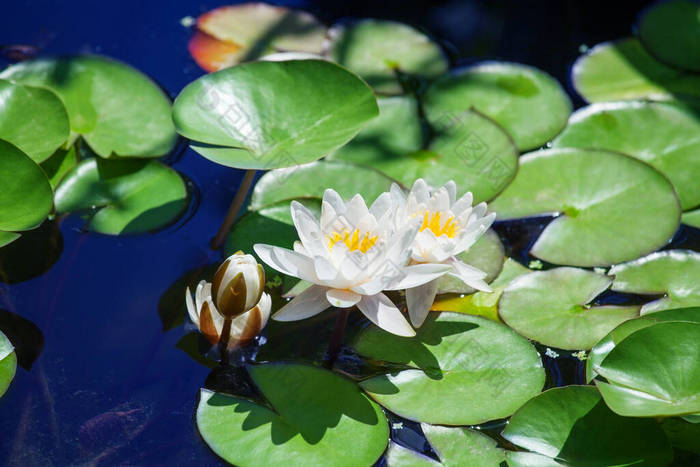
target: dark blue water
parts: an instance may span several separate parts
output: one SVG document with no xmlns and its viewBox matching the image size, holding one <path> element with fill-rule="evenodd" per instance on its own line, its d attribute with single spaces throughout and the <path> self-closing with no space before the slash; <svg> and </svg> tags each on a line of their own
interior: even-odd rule
<svg viewBox="0 0 700 467">
<path fill-rule="evenodd" d="M 16 247 L 12 257 L 0 258 L 0 324 L 14 340 L 22 363 L 8 393 L 0 399 L 0 465 L 63 465 L 84 463 L 108 465 L 215 465 L 220 463 L 198 436 L 192 419 L 197 393 L 211 372 L 175 346 L 187 332 L 181 324 L 165 332 L 157 307 L 163 296 L 184 273 L 222 259 L 206 245 L 218 227 L 241 179 L 242 172 L 215 165 L 182 146 L 166 160 L 190 180 L 194 201 L 188 218 L 157 234 L 126 237 L 110 237 L 81 231 L 82 220 L 74 215 L 46 225 L 25 248 Z M 647 2 L 610 7 L 608 2 L 483 1 L 457 2 L 295 2 L 287 3 L 313 12 L 329 23 L 344 16 L 371 16 L 397 19 L 424 27 L 445 44 L 454 62 L 466 63 L 491 58 L 519 61 L 543 68 L 566 84 L 569 66 L 579 54 L 579 46 L 628 35 L 638 10 Z M 199 15 L 223 2 L 138 2 L 44 1 L 4 2 L 0 19 L 0 43 L 34 45 L 41 54 L 88 52 L 111 56 L 131 64 L 156 80 L 172 96 L 202 73 L 188 55 L 186 44 L 192 32 L 180 24 L 181 17 Z M 550 370 L 550 385 L 576 381 L 580 374 L 580 365 L 568 361 Z M 325 344 L 323 334 L 314 341 L 298 339 L 300 347 L 290 349 L 297 355 L 313 359 Z M 516 255 L 529 240 L 510 238 L 504 226 L 501 233 Z M 421 449 L 422 440 L 408 433 L 396 434 L 398 441 Z"/>
</svg>

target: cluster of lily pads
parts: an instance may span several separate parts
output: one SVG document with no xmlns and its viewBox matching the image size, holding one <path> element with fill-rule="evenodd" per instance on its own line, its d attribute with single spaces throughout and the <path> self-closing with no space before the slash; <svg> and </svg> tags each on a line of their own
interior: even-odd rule
<svg viewBox="0 0 700 467">
<path fill-rule="evenodd" d="M 682 221 L 694 227 L 700 201 L 700 130 L 697 57 L 677 50 L 696 50 L 698 6 L 692 2 L 671 1 L 648 10 L 640 19 L 639 37 L 598 45 L 583 55 L 573 67 L 573 86 L 589 104 L 572 114 L 572 103 L 560 85 L 545 72 L 518 63 L 486 62 L 448 72 L 448 58 L 426 34 L 404 24 L 372 19 L 336 24 L 328 30 L 307 13 L 259 4 L 224 7 L 201 16 L 189 50 L 209 74 L 186 87 L 173 105 L 176 128 L 202 156 L 229 167 L 270 170 L 257 179 L 246 213 L 234 224 L 224 247 L 226 255 L 262 243 L 289 248 L 312 233 L 300 231 L 298 216 L 321 215 L 325 188 L 332 188 L 346 201 L 358 193 L 370 203 L 396 183 L 409 188 L 419 177 L 435 188 L 455 179 L 459 196 L 472 191 L 475 204 L 486 200 L 503 225 L 529 218 L 539 219 L 543 227 L 528 251 L 542 270 L 533 270 L 508 257 L 499 235 L 491 229 L 458 259 L 483 271 L 492 291 L 477 291 L 451 276 L 440 279 L 433 312 L 412 338 L 398 336 L 371 324 L 354 336 L 347 351 L 372 369 L 369 374 L 350 371 L 339 362 L 331 370 L 301 362 L 267 362 L 246 366 L 256 390 L 251 394 L 231 394 L 203 388 L 196 413 L 199 431 L 216 454 L 237 465 L 299 463 L 372 465 L 386 449 L 389 433 L 386 416 L 418 422 L 430 446 L 420 453 L 398 443 L 395 426 L 385 459 L 388 465 L 567 465 L 666 465 L 683 451 L 700 452 L 696 422 L 700 407 L 700 307 L 700 253 L 686 250 L 657 251 L 672 240 Z M 274 311 L 285 305 L 279 295 L 308 299 L 306 317 L 315 314 L 306 281 L 295 282 L 293 260 L 256 248 L 266 262 L 291 275 L 281 275 L 266 266 Z M 587 380 L 578 385 L 547 389 L 541 349 L 552 355 L 566 351 L 586 361 Z M 662 33 L 672 28 L 679 32 L 671 45 Z M 400 307 L 406 303 L 402 293 L 391 297 Z M 605 300 L 614 291 L 619 304 Z M 289 305 L 277 317 L 287 320 Z"/>
<path fill-rule="evenodd" d="M 87 212 L 87 229 L 110 234 L 148 231 L 168 224 L 184 210 L 188 194 L 181 176 L 154 158 L 171 152 L 178 132 L 196 152 L 215 163 L 249 171 L 268 170 L 256 180 L 246 211 L 230 229 L 223 251 L 228 260 L 186 300 L 191 320 L 225 361 L 229 351 L 252 345 L 259 354 L 240 367 L 238 391 L 211 385 L 200 391 L 195 420 L 202 437 L 216 454 L 235 465 L 372 465 L 383 455 L 388 465 L 664 465 L 700 450 L 700 252 L 664 249 L 683 223 L 700 229 L 700 98 L 698 4 L 674 0 L 651 7 L 639 18 L 638 36 L 596 46 L 580 57 L 572 69 L 574 88 L 589 105 L 575 111 L 563 87 L 545 72 L 519 63 L 487 62 L 452 70 L 440 46 L 416 28 L 390 21 L 366 19 L 326 27 L 309 13 L 256 3 L 219 8 L 200 17 L 189 50 L 207 74 L 184 88 L 172 105 L 150 80 L 126 66 L 97 56 L 26 61 L 0 72 L 0 83 L 13 97 L 0 102 L 0 121 L 35 121 L 48 137 L 38 140 L 29 125 L 0 125 L 2 177 L 0 232 L 9 242 L 53 213 Z M 418 178 L 431 187 L 454 186 L 456 199 L 471 191 L 474 204 L 487 202 L 498 223 L 455 259 L 480 271 L 486 288 L 446 275 L 437 280 L 429 317 L 401 335 L 379 318 L 351 335 L 342 359 L 323 363 L 324 355 L 266 358 L 266 348 L 300 349 L 294 334 L 270 321 L 266 344 L 253 338 L 266 326 L 269 313 L 292 308 L 303 318 L 305 299 L 322 283 L 341 307 L 354 302 L 370 317 L 355 289 L 346 293 L 318 275 L 325 262 L 313 263 L 317 276 L 299 273 L 309 253 L 306 241 L 316 232 L 298 227 L 358 194 L 371 204 L 385 193 L 410 188 Z M 498 227 L 538 221 L 542 230 L 525 249 L 534 261 L 526 266 L 506 255 L 513 252 Z M 557 388 L 545 370 L 545 358 L 565 353 L 585 361 L 585 377 Z M 11 344 L 0 333 L 0 394 L 16 366 Z M 424 435 L 426 444 L 421 452 L 400 439 L 404 421 Z M 384 297 L 399 309 L 410 308 L 410 293 L 393 290 Z M 447 234 L 451 220 L 437 216 L 435 231 Z M 253 252 L 255 243 L 265 266 L 236 251 Z M 309 300 L 307 317 L 319 312 L 317 303 Z M 357 251 L 372 252 L 370 241 Z M 187 278 L 193 288 L 201 278 Z"/>
<path fill-rule="evenodd" d="M 22 232 L 35 228 L 47 219 L 67 212 L 80 212 L 86 217 L 86 230 L 109 234 L 148 232 L 168 224 L 185 209 L 187 197 L 186 185 L 180 175 L 156 159 L 171 152 L 178 138 L 171 117 L 171 102 L 153 81 L 128 65 L 101 56 L 79 55 L 31 60 L 10 66 L 0 73 L 0 87 L 3 97 L 0 101 L 0 153 L 2 194 L 0 194 L 0 244 L 5 245 L 19 238 Z"/>
</svg>

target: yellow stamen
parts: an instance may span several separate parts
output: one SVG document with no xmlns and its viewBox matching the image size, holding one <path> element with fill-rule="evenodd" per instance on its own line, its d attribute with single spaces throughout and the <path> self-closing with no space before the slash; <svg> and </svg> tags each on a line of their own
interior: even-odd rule
<svg viewBox="0 0 700 467">
<path fill-rule="evenodd" d="M 366 253 L 376 242 L 378 238 L 375 234 L 371 236 L 369 233 L 364 233 L 361 237 L 359 230 L 356 229 L 351 233 L 344 231 L 342 233 L 336 232 L 329 236 L 329 247 L 330 251 L 337 242 L 342 241 L 347 246 L 350 251 L 360 250 L 362 253 Z"/>
<path fill-rule="evenodd" d="M 446 235 L 450 238 L 453 238 L 456 234 L 458 229 L 458 225 L 454 220 L 454 216 L 449 217 L 442 225 L 441 222 L 441 212 L 434 212 L 426 211 L 424 215 L 422 224 L 419 231 L 422 231 L 428 229 L 434 233 L 438 237 L 442 235 Z"/>
</svg>

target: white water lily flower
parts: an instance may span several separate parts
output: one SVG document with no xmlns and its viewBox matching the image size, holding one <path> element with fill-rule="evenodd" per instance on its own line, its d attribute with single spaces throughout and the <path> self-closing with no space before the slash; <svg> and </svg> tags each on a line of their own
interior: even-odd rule
<svg viewBox="0 0 700 467">
<path fill-rule="evenodd" d="M 394 220 L 394 208 L 390 193 L 383 193 L 368 209 L 362 196 L 356 195 L 346 204 L 334 190 L 327 189 L 323 197 L 320 223 L 308 209 L 296 201 L 291 202 L 292 216 L 300 241 L 294 243 L 294 251 L 270 245 L 256 244 L 254 248 L 259 257 L 266 263 L 282 273 L 305 280 L 313 284 L 280 309 L 272 318 L 281 321 L 301 320 L 317 314 L 331 306 L 346 308 L 356 305 L 371 322 L 392 333 L 403 336 L 414 336 L 415 332 L 401 312 L 382 291 L 410 288 L 432 281 L 449 271 L 449 266 L 435 264 L 407 265 L 411 255 L 411 248 L 419 226 L 418 222 L 407 222 L 397 229 Z"/>
<path fill-rule="evenodd" d="M 226 318 L 230 319 L 229 337 L 227 347 L 231 349 L 243 345 L 258 335 L 267 323 L 271 309 L 271 297 L 263 291 L 265 280 L 264 272 L 253 256 L 238 252 L 228 258 L 217 270 L 211 283 L 201 280 L 195 291 L 194 301 L 188 287 L 186 291 L 186 304 L 190 318 L 211 344 L 216 346 L 222 334 L 226 332 Z"/>
<path fill-rule="evenodd" d="M 461 261 L 455 256 L 471 247 L 476 241 L 491 225 L 495 218 L 495 213 L 487 214 L 487 204 L 482 202 L 472 207 L 473 195 L 469 192 L 457 200 L 456 195 L 457 191 L 456 184 L 452 181 L 433 191 L 423 179 L 417 179 L 407 197 L 399 186 L 394 184 L 391 189 L 392 200 L 396 208 L 396 220 L 397 228 L 414 222 L 418 218 L 421 224 L 412 247 L 412 263 L 417 264 L 443 264 L 451 267 L 448 274 L 461 280 L 470 287 L 490 293 L 491 289 L 484 281 L 486 273 Z M 435 280 L 406 290 L 406 299 L 411 323 L 416 327 L 422 325 L 435 298 L 439 282 Z"/>
</svg>

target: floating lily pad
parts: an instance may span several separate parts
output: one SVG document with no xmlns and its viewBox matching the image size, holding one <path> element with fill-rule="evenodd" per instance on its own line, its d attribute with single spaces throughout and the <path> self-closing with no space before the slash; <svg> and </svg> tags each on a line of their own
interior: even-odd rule
<svg viewBox="0 0 700 467">
<path fill-rule="evenodd" d="M 253 190 L 250 203 L 250 209 L 257 211 L 277 205 L 281 206 L 282 210 L 275 210 L 274 214 L 281 216 L 285 212 L 289 217 L 289 202 L 296 199 L 316 200 L 320 201 L 326 188 L 331 188 L 335 190 L 345 199 L 349 199 L 357 193 L 361 194 L 368 205 L 384 192 L 389 190 L 394 180 L 372 169 L 345 162 L 335 161 L 319 161 L 295 167 L 273 170 L 266 173 L 259 179 Z M 283 201 L 288 202 L 285 209 Z"/>
<path fill-rule="evenodd" d="M 380 170 L 383 164 L 409 163 L 412 159 L 408 156 L 422 147 L 423 136 L 421 124 L 418 113 L 418 105 L 415 99 L 409 96 L 395 96 L 376 99 L 380 110 L 379 117 L 371 121 L 354 139 L 331 155 L 328 159 L 337 159 L 370 166 Z"/>
<path fill-rule="evenodd" d="M 596 306 L 591 304 L 595 297 L 610 287 L 613 279 L 597 273 L 580 269 L 567 267 L 535 272 L 520 276 L 509 284 L 504 291 L 499 302 L 499 313 L 504 322 L 519 333 L 544 345 L 565 349 L 590 349 L 599 340 L 623 321 L 639 316 L 639 306 Z"/>
<path fill-rule="evenodd" d="M 293 166 L 314 161 L 338 148 L 353 138 L 368 121 L 377 116 L 378 110 L 372 90 L 360 78 L 339 66 L 322 60 L 292 60 L 276 62 L 261 61 L 243 64 L 201 77 L 187 86 L 176 99 L 173 110 L 173 119 L 179 133 L 192 140 L 191 147 L 206 158 L 223 165 L 248 169 L 269 169 Z"/>
<path fill-rule="evenodd" d="M 0 73 L 0 78 L 27 85 L 47 88 L 59 96 L 67 110 L 72 131 L 81 135 L 96 153 L 105 158 L 113 155 L 152 158 L 167 154 L 175 145 L 176 135 L 171 118 L 171 108 L 169 99 L 158 86 L 145 75 L 125 64 L 105 57 L 89 55 L 62 57 L 31 60 L 12 65 Z"/>
<path fill-rule="evenodd" d="M 621 154 L 600 150 L 568 149 L 558 148 L 530 153 L 520 158 L 520 168 L 514 180 L 498 198 L 489 205 L 501 220 L 547 214 L 562 214 L 548 224 L 529 252 L 535 256 L 551 263 L 581 266 L 603 266 L 633 259 L 648 253 L 664 245 L 674 234 L 679 224 L 680 207 L 672 185 L 664 176 L 643 162 Z"/>
<path fill-rule="evenodd" d="M 435 466 L 465 466 L 498 467 L 505 459 L 504 451 L 498 447 L 495 440 L 479 432 L 461 427 L 446 427 L 426 424 L 422 423 L 421 427 L 433 450 L 441 462 L 436 461 L 422 454 L 392 443 L 387 452 L 386 459 L 388 467 Z"/>
<path fill-rule="evenodd" d="M 350 458 L 356 465 L 371 465 L 382 455 L 388 440 L 388 425 L 381 408 L 367 398 L 350 380 L 324 369 L 298 364 L 273 364 L 248 366 L 251 376 L 270 404 L 270 408 L 248 400 L 202 389 L 196 415 L 197 426 L 201 435 L 213 451 L 227 461 L 241 467 L 263 465 L 306 465 L 345 466 Z"/>
<path fill-rule="evenodd" d="M 27 155 L 15 146 L 0 139 L 0 205 L 0 244 L 7 244 L 20 236 L 14 232 L 32 229 L 40 225 L 51 211 L 52 207 L 52 191 L 49 182 L 41 168 Z"/>
<path fill-rule="evenodd" d="M 672 1 L 658 2 L 651 7 L 641 16 L 638 26 L 638 33 L 641 41 L 652 54 L 661 61 L 675 67 L 700 72 L 700 5 L 697 1 L 679 0 Z"/>
<path fill-rule="evenodd" d="M 686 212 L 682 214 L 682 223 L 696 228 L 700 229 L 700 208 L 695 210 Z"/>
<path fill-rule="evenodd" d="M 614 411 L 622 416 L 642 417 L 673 416 L 700 413 L 700 407 L 700 323 L 677 321 L 656 323 L 651 326 L 636 330 L 618 343 L 600 363 L 593 366 L 594 371 L 605 378 L 608 382 L 598 381 L 596 383 L 607 405 Z"/>
<path fill-rule="evenodd" d="M 362 158 L 350 157 L 346 153 L 336 157 L 361 163 L 374 168 L 408 186 L 412 185 L 417 178 L 424 178 L 431 186 L 441 186 L 449 180 L 456 180 L 459 191 L 458 196 L 471 190 L 476 203 L 491 199 L 503 190 L 514 177 L 518 167 L 518 152 L 511 139 L 498 124 L 476 111 L 470 110 L 462 113 L 454 113 L 435 124 L 438 133 L 429 145 L 429 150 L 421 150 L 399 157 L 386 154 L 375 153 L 373 158 L 366 157 Z"/>
<path fill-rule="evenodd" d="M 665 294 L 665 297 L 646 304 L 641 308 L 641 314 L 653 313 L 662 310 L 695 306 L 700 306 L 700 253 L 684 250 L 671 250 L 653 253 L 645 257 L 615 266 L 608 273 L 614 278 L 612 289 L 618 291 L 639 294 Z"/>
<path fill-rule="evenodd" d="M 172 223 L 187 207 L 187 191 L 183 180 L 176 171 L 156 161 L 106 160 L 90 158 L 83 161 L 66 175 L 55 191 L 56 210 L 62 213 L 79 211 L 89 213 L 86 228 L 93 231 L 111 235 L 148 232 Z"/>
<path fill-rule="evenodd" d="M 497 277 L 503 267 L 504 261 L 504 248 L 498 236 L 493 230 L 489 229 L 483 236 L 479 238 L 475 244 L 471 246 L 468 250 L 457 255 L 457 258 L 466 263 L 481 270 L 487 274 L 484 279 L 488 284 Z M 451 293 L 468 294 L 476 292 L 476 290 L 468 286 L 461 280 L 445 275 L 438 280 L 438 294 Z"/>
<path fill-rule="evenodd" d="M 386 20 L 366 19 L 350 24 L 342 24 L 332 27 L 329 31 L 330 38 L 326 53 L 329 58 L 355 72 L 365 79 L 377 92 L 385 94 L 401 94 L 403 89 L 397 73 L 430 78 L 434 78 L 446 72 L 448 68 L 447 60 L 440 47 L 424 34 L 405 24 Z"/>
<path fill-rule="evenodd" d="M 431 123 L 438 122 L 451 114 L 463 112 L 473 107 L 502 125 L 521 150 L 532 149 L 543 145 L 563 129 L 571 112 L 572 105 L 568 97 L 558 82 L 543 71 L 522 64 L 499 62 L 489 62 L 457 71 L 436 80 L 427 91 L 425 97 L 425 106 L 426 114 Z"/>
<path fill-rule="evenodd" d="M 61 101 L 55 94 L 48 90 L 35 87 L 19 85 L 0 79 L 0 138 L 13 144 L 38 163 L 50 157 L 53 152 L 67 140 L 70 132 L 68 115 Z"/>
<path fill-rule="evenodd" d="M 190 52 L 199 65 L 208 71 L 216 71 L 246 61 L 255 60 L 266 54 L 284 51 L 296 51 L 320 54 L 327 29 L 312 15 L 302 11 L 260 3 L 245 3 L 216 8 L 199 17 L 197 23 L 198 31 L 189 43 Z"/>
<path fill-rule="evenodd" d="M 605 404 L 595 388 L 587 386 L 568 386 L 548 390 L 527 402 L 511 418 L 502 435 L 508 441 L 535 454 L 549 459 L 548 463 L 517 463 L 513 465 L 547 466 L 552 465 L 569 465 L 599 465 L 613 466 L 630 465 L 651 466 L 668 465 L 673 457 L 670 445 L 659 424 L 652 420 L 621 417 L 612 412 Z"/>
<path fill-rule="evenodd" d="M 0 396 L 2 396 L 7 390 L 15 374 L 17 363 L 17 358 L 12 344 L 6 336 L 0 331 Z"/>
<path fill-rule="evenodd" d="M 357 338 L 354 347 L 359 354 L 371 359 L 406 366 L 406 369 L 364 380 L 359 384 L 370 396 L 391 411 L 405 418 L 434 424 L 451 425 L 470 425 L 508 416 L 542 389 L 545 376 L 541 361 L 534 347 L 525 339 L 503 325 L 480 317 L 456 313 L 443 312 L 439 314 L 432 313 L 417 331 L 417 336 L 410 339 L 392 335 L 376 327 L 366 328 Z"/>
<path fill-rule="evenodd" d="M 648 163 L 668 177 L 676 189 L 683 209 L 689 209 L 700 204 L 700 191 L 697 187 L 700 176 L 700 158 L 696 157 L 700 150 L 700 121 L 695 111 L 667 103 L 637 102 L 620 102 L 614 103 L 595 104 L 584 108 L 573 114 L 566 129 L 553 142 L 553 146 L 560 147 L 595 148 L 621 152 Z"/>
<path fill-rule="evenodd" d="M 578 93 L 588 102 L 598 102 L 635 99 L 670 100 L 675 98 L 700 100 L 700 75 L 688 73 L 669 67 L 654 59 L 634 37 L 617 41 L 599 44 L 577 60 L 572 69 L 572 82 Z"/>
<path fill-rule="evenodd" d="M 595 366 L 599 366 L 604 359 L 616 345 L 637 330 L 650 326 L 658 322 L 673 321 L 687 321 L 700 323 L 700 307 L 692 307 L 661 311 L 643 316 L 637 319 L 625 321 L 596 343 L 589 353 L 586 362 L 586 377 L 588 382 L 592 381 L 596 375 Z"/>
<path fill-rule="evenodd" d="M 503 291 L 510 282 L 517 277 L 531 271 L 514 260 L 507 258 L 504 263 L 501 271 L 497 278 L 490 283 L 493 292 L 477 292 L 470 295 L 462 296 L 449 296 L 438 297 L 431 307 L 431 311 L 451 311 L 480 316 L 496 321 L 501 322 L 498 312 L 498 303 Z"/>
<path fill-rule="evenodd" d="M 76 166 L 80 159 L 76 143 L 72 145 L 67 149 L 60 148 L 40 165 L 42 169 L 48 178 L 52 188 L 55 189 L 63 178 L 72 168 Z"/>
</svg>

